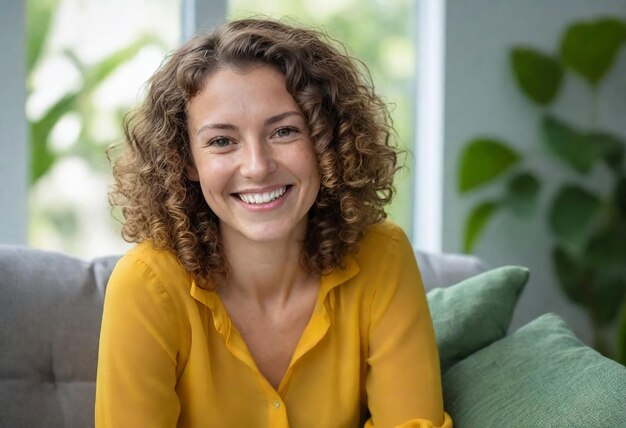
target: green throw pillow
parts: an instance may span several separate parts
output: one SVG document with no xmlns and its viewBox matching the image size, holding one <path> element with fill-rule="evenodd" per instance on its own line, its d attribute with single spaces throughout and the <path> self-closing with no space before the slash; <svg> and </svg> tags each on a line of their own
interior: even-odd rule
<svg viewBox="0 0 626 428">
<path fill-rule="evenodd" d="M 444 397 L 446 409 L 451 415 L 456 427 L 626 427 L 626 368 L 615 362 L 606 358 L 580 342 L 557 315 L 545 314 L 508 336 L 477 352 L 450 368 L 443 378 Z"/>
<path fill-rule="evenodd" d="M 438 288 L 430 291 L 427 296 L 439 349 L 442 373 L 454 364 L 476 351 L 503 337 L 508 329 L 517 300 L 528 279 L 529 273 L 527 268 L 518 266 L 505 266 L 482 273 L 447 288 Z"/>
</svg>

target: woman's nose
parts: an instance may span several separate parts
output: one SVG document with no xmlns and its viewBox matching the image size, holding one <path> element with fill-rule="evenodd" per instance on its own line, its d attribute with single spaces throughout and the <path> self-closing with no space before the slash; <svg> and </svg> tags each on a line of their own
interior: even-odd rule
<svg viewBox="0 0 626 428">
<path fill-rule="evenodd" d="M 277 165 L 273 154 L 272 149 L 266 141 L 259 139 L 244 145 L 243 156 L 240 169 L 243 176 L 255 180 L 261 180 L 276 170 Z"/>
</svg>

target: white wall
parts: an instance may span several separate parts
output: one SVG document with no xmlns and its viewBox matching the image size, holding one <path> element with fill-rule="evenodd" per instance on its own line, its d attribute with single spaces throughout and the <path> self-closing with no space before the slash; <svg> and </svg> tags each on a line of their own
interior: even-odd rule
<svg viewBox="0 0 626 428">
<path fill-rule="evenodd" d="M 28 216 L 27 203 L 28 181 L 28 161 L 27 128 L 25 116 L 25 86 L 26 64 L 25 25 L 25 1 L 0 0 L 0 88 L 0 244 L 26 244 Z"/>
<path fill-rule="evenodd" d="M 469 1 L 447 1 L 445 22 L 445 69 L 443 217 L 442 245 L 444 251 L 458 252 L 462 250 L 462 231 L 464 220 L 474 203 L 488 195 L 489 191 L 467 197 L 460 197 L 456 187 L 458 161 L 463 145 L 473 137 L 488 135 L 504 139 L 523 153 L 535 152 L 531 166 L 544 180 L 538 214 L 545 213 L 549 197 L 564 176 L 570 176 L 569 172 L 542 154 L 539 143 L 539 122 L 541 110 L 524 98 L 514 82 L 509 64 L 509 51 L 513 45 L 526 44 L 548 52 L 557 52 L 560 35 L 571 21 L 601 17 L 611 13 L 626 20 L 626 0 L 555 0 L 548 2 L 541 0 L 473 0 Z M 550 254 L 552 241 L 544 214 L 536 215 L 529 223 L 502 212 L 494 217 L 474 252 L 492 265 L 519 264 L 529 266 L 532 275 L 513 320 L 514 328 L 546 312 L 555 312 L 565 318 L 569 326 L 585 341 L 590 341 L 590 330 L 585 313 L 568 302 L 558 288 L 552 269 Z M 616 63 L 600 89 L 599 104 L 599 127 L 626 137 L 626 68 L 626 53 L 623 49 Z M 552 111 L 569 122 L 585 128 L 590 116 L 590 95 L 588 87 L 581 79 L 568 74 Z M 597 189 L 605 189 L 609 177 L 601 171 L 595 171 L 590 180 Z"/>
</svg>

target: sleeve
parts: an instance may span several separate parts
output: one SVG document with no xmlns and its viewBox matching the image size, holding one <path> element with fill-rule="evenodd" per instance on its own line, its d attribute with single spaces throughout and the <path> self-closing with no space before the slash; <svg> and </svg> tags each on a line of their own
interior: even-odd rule
<svg viewBox="0 0 626 428">
<path fill-rule="evenodd" d="M 366 387 L 370 417 L 364 428 L 376 428 L 398 427 L 407 428 L 452 427 L 452 421 L 444 411 L 438 352 L 425 293 L 412 247 L 403 231 L 398 228 L 393 231 L 388 251 L 376 254 L 386 254 L 380 262 L 381 270 L 370 306 L 370 315 L 368 369 Z"/>
<path fill-rule="evenodd" d="M 177 378 L 177 351 L 180 340 L 180 325 L 170 297 L 160 281 L 144 262 L 127 254 L 119 261 L 110 278 L 105 297 L 99 348 L 95 410 L 95 428 L 150 427 L 176 427 L 180 409 L 178 398 L 175 390 Z"/>
</svg>

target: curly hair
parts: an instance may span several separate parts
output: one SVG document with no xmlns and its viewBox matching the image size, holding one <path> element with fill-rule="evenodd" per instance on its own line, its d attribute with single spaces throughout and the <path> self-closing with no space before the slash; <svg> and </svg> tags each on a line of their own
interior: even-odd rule
<svg viewBox="0 0 626 428">
<path fill-rule="evenodd" d="M 170 250 L 201 287 L 212 288 L 227 276 L 229 267 L 221 246 L 218 219 L 208 206 L 197 183 L 186 178 L 186 166 L 192 164 L 187 127 L 187 108 L 191 99 L 201 91 L 212 72 L 227 67 L 243 69 L 258 64 L 273 66 L 285 76 L 287 89 L 302 110 L 310 130 L 321 174 L 321 186 L 316 200 L 309 212 L 307 232 L 302 247 L 301 264 L 311 272 L 324 274 L 341 265 L 345 254 L 356 252 L 367 228 L 387 217 L 384 208 L 394 195 L 393 178 L 398 168 L 398 151 L 393 138 L 392 122 L 383 100 L 375 93 L 367 67 L 347 54 L 343 46 L 319 31 L 291 26 L 278 21 L 263 19 L 245 19 L 228 23 L 209 33 L 197 36 L 169 55 L 148 82 L 146 98 L 141 105 L 125 117 L 123 150 L 113 157 L 114 147 L 108 151 L 113 167 L 114 182 L 109 193 L 110 205 L 120 207 L 123 215 L 122 236 L 128 242 L 150 241 L 157 248 Z"/>
</svg>

